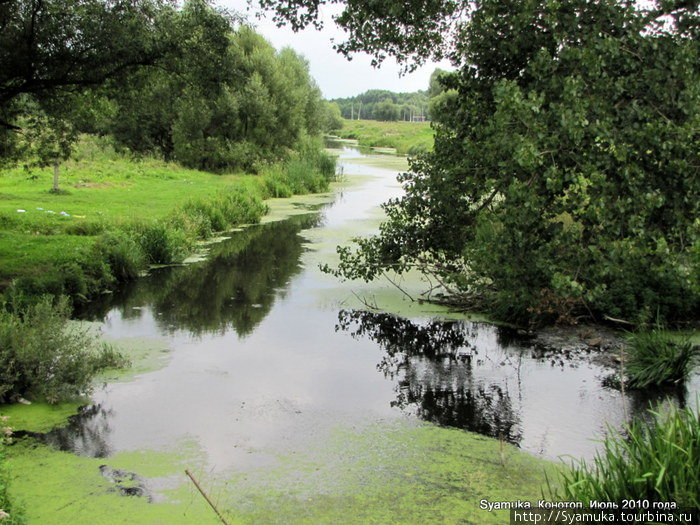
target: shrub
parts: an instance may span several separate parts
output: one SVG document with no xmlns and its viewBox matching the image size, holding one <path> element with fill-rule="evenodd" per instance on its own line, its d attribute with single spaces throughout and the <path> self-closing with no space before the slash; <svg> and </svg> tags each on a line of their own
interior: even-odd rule
<svg viewBox="0 0 700 525">
<path fill-rule="evenodd" d="M 187 251 L 189 244 L 183 231 L 174 229 L 164 222 L 157 221 L 140 227 L 136 234 L 136 240 L 140 247 L 148 263 L 153 264 L 168 264 L 174 262 Z"/>
<path fill-rule="evenodd" d="M 687 339 L 678 341 L 658 327 L 654 330 L 632 334 L 629 338 L 629 344 L 626 362 L 626 372 L 628 376 L 628 385 L 633 388 L 642 388 L 661 385 L 667 383 L 684 381 L 690 372 L 700 356 L 700 347 L 695 346 Z"/>
<path fill-rule="evenodd" d="M 590 500 L 619 502 L 624 499 L 669 502 L 676 502 L 679 507 L 696 508 L 700 505 L 700 494 L 697 489 L 700 476 L 700 422 L 698 414 L 688 407 L 683 409 L 673 409 L 664 416 L 652 411 L 653 419 L 650 423 L 636 420 L 627 428 L 627 437 L 612 432 L 604 441 L 604 451 L 596 456 L 591 466 L 582 461 L 571 463 L 561 474 L 561 490 L 554 490 L 549 486 L 551 498 L 569 501 L 580 501 L 587 505 Z"/>
<path fill-rule="evenodd" d="M 98 239 L 95 245 L 95 249 L 98 257 L 106 262 L 109 267 L 111 273 L 117 281 L 122 282 L 134 280 L 145 266 L 145 256 L 139 244 L 130 236 L 126 232 L 120 231 L 113 231 L 104 234 Z"/>
<path fill-rule="evenodd" d="M 13 313 L 4 309 L 0 310 L 0 402 L 6 402 L 18 396 L 37 396 L 53 402 L 89 391 L 91 379 L 101 369 L 114 364 L 124 364 L 114 350 L 101 343 L 85 330 L 66 323 L 70 312 L 69 300 L 63 296 L 54 303 L 51 297 L 44 296 L 35 304 L 24 307 L 15 307 Z"/>
</svg>

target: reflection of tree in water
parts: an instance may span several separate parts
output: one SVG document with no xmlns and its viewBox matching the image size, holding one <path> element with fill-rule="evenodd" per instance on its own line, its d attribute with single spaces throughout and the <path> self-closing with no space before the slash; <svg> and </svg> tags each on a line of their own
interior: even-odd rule
<svg viewBox="0 0 700 525">
<path fill-rule="evenodd" d="M 287 220 L 249 228 L 237 233 L 230 239 L 213 246 L 207 261 L 181 267 L 165 268 L 152 272 L 148 277 L 138 280 L 101 307 L 101 316 L 105 315 L 110 308 L 119 307 L 124 318 L 134 318 L 142 314 L 138 307 L 150 306 L 160 327 L 169 330 L 186 329 L 196 334 L 211 332 L 222 332 L 231 327 L 240 335 L 248 335 L 267 316 L 279 292 L 288 285 L 290 278 L 300 271 L 299 259 L 304 249 L 298 231 L 314 226 L 320 219 L 314 214 L 295 216 Z"/>
<path fill-rule="evenodd" d="M 337 330 L 349 331 L 354 338 L 367 337 L 381 346 L 386 353 L 377 367 L 385 376 L 397 381 L 397 399 L 391 404 L 407 411 L 414 411 L 420 418 L 443 425 L 457 427 L 495 437 L 501 436 L 509 442 L 516 444 L 522 439 L 518 416 L 513 407 L 508 393 L 500 384 L 485 384 L 473 376 L 477 351 L 474 342 L 479 325 L 437 321 L 421 324 L 387 314 L 358 311 L 340 311 Z"/>
<path fill-rule="evenodd" d="M 112 410 L 106 410 L 99 404 L 82 407 L 77 415 L 70 417 L 68 425 L 51 431 L 43 436 L 44 442 L 59 450 L 72 452 L 82 456 L 103 458 L 109 456 L 111 452 L 108 442 L 108 436 L 111 430 L 109 423 L 109 418 L 112 414 Z"/>
</svg>

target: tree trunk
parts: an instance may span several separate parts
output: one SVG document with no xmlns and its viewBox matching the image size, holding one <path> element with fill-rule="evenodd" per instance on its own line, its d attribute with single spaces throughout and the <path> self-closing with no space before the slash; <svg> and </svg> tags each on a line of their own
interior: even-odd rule
<svg viewBox="0 0 700 525">
<path fill-rule="evenodd" d="M 60 161 L 61 160 L 57 159 L 54 161 L 53 170 L 53 191 L 58 193 L 59 189 L 59 171 Z"/>
</svg>

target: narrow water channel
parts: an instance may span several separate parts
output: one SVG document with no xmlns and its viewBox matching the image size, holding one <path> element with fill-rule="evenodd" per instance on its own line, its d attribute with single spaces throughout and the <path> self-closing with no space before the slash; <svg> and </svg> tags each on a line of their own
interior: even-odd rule
<svg viewBox="0 0 700 525">
<path fill-rule="evenodd" d="M 60 448 L 93 457 L 107 457 L 123 451 L 167 449 L 185 441 L 196 443 L 209 471 L 232 469 L 242 472 L 274 465 L 281 454 L 310 449 L 326 439 L 339 424 L 349 428 L 395 421 L 425 421 L 503 438 L 532 454 L 552 460 L 563 454 L 591 458 L 608 425 L 619 426 L 625 413 L 621 392 L 602 386 L 602 380 L 613 372 L 588 355 L 565 355 L 542 350 L 509 329 L 482 322 L 438 319 L 431 307 L 410 305 L 391 284 L 342 283 L 318 270 L 318 263 L 334 260 L 335 245 L 375 230 L 380 219 L 379 204 L 401 193 L 395 179 L 398 160 L 387 157 L 365 155 L 347 147 L 339 153 L 346 182 L 324 199 L 297 199 L 272 205 L 294 211 L 288 218 L 250 227 L 211 247 L 208 259 L 179 267 L 159 269 L 87 311 L 84 317 L 100 322 L 102 331 L 108 339 L 161 342 L 162 356 L 157 366 L 126 381 L 106 382 L 70 426 L 53 432 L 48 439 Z M 627 401 L 629 411 L 644 411 L 648 400 L 631 396 Z M 385 303 L 392 312 L 402 312 L 402 317 L 381 310 Z"/>
</svg>

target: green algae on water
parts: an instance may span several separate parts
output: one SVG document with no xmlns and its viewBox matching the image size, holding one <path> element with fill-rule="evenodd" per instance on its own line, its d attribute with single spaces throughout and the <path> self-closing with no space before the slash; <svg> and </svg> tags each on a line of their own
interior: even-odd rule
<svg viewBox="0 0 700 525">
<path fill-rule="evenodd" d="M 165 340 L 148 337 L 131 337 L 133 338 L 104 339 L 113 345 L 117 351 L 130 361 L 130 366 L 119 369 L 108 369 L 103 371 L 95 377 L 94 383 L 109 382 L 122 382 L 131 380 L 138 375 L 158 370 L 166 366 L 171 355 L 171 348 Z"/>
<path fill-rule="evenodd" d="M 9 449 L 7 464 L 10 475 L 10 497 L 24 508 L 28 524 L 77 525 L 156 524 L 169 525 L 214 524 L 219 523 L 213 512 L 192 486 L 188 485 L 184 474 L 185 462 L 183 456 L 177 453 L 169 454 L 150 452 L 136 453 L 108 458 L 85 458 L 66 452 L 56 451 L 31 439 L 21 439 Z M 101 474 L 101 465 L 117 468 L 143 476 L 143 473 L 154 473 L 161 477 L 145 481 L 167 487 L 162 491 L 163 501 L 150 503 L 147 497 L 125 496 L 120 494 L 115 484 Z"/>
<path fill-rule="evenodd" d="M 78 413 L 79 407 L 85 404 L 86 399 L 77 399 L 73 401 L 54 404 L 49 404 L 45 402 L 35 402 L 29 405 L 22 404 L 0 405 L 0 416 L 9 416 L 8 425 L 15 431 L 25 431 L 39 433 L 43 433 L 66 424 L 69 417 Z"/>
<path fill-rule="evenodd" d="M 239 472 L 235 468 L 216 473 L 207 467 L 197 446 L 185 444 L 174 451 L 134 451 L 107 458 L 86 458 L 55 450 L 25 438 L 12 448 L 8 462 L 12 474 L 11 497 L 26 506 L 29 524 L 169 524 L 217 524 L 216 517 L 184 475 L 184 468 L 194 469 L 199 480 L 231 523 L 372 523 L 440 524 L 453 523 L 504 523 L 508 512 L 487 512 L 479 509 L 479 501 L 535 500 L 540 497 L 540 488 L 545 472 L 553 472 L 554 465 L 523 453 L 512 446 L 473 433 L 437 427 L 432 424 L 398 420 L 353 427 L 338 426 L 324 442 L 302 451 L 284 453 L 277 456 L 273 466 Z M 142 476 L 158 497 L 150 504 L 146 498 L 120 496 L 110 481 L 99 473 L 103 464 Z"/>
<path fill-rule="evenodd" d="M 278 467 L 239 475 L 231 474 L 226 495 L 222 495 L 222 505 L 245 523 L 345 523 L 404 523 L 408 524 L 485 523 L 503 523 L 509 518 L 507 512 L 486 512 L 479 508 L 479 501 L 535 500 L 541 496 L 540 487 L 546 471 L 552 472 L 553 464 L 518 451 L 515 447 L 473 433 L 438 427 L 431 424 L 401 421 L 371 425 L 365 428 L 338 428 L 326 446 L 300 454 L 280 458 Z"/>
</svg>

